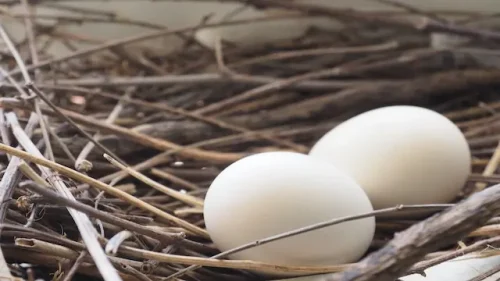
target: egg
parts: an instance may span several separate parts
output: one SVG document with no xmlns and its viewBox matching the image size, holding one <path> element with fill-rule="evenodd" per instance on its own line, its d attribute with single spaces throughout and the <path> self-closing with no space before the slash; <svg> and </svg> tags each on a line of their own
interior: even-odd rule
<svg viewBox="0 0 500 281">
<path fill-rule="evenodd" d="M 206 228 L 215 245 L 222 251 L 228 250 L 254 241 L 332 219 L 361 214 L 374 211 L 367 196 L 354 180 L 328 163 L 299 153 L 282 151 L 255 154 L 241 159 L 230 165 L 220 173 L 212 183 L 207 192 L 204 205 L 204 217 Z M 234 254 L 229 258 L 249 260 L 285 265 L 306 266 L 320 266 L 354 262 L 364 255 L 372 241 L 375 229 L 375 221 L 373 217 L 346 222 L 279 240 Z"/>
<path fill-rule="evenodd" d="M 375 209 L 390 207 L 400 204 L 429 204 L 448 203 L 456 197 L 463 187 L 470 172 L 471 156 L 467 141 L 458 127 L 443 115 L 425 108 L 414 106 L 399 105 L 379 108 L 362 113 L 340 124 L 324 135 L 312 148 L 309 153 L 311 157 L 327 161 L 340 170 L 348 174 L 365 190 Z"/>
<path fill-rule="evenodd" d="M 256 46 L 263 44 L 274 43 L 283 40 L 290 40 L 302 36 L 309 27 L 308 23 L 310 20 L 306 18 L 299 18 L 295 17 L 285 18 L 286 12 L 280 11 L 275 13 L 262 11 L 248 8 L 232 16 L 226 20 L 231 21 L 252 20 L 241 24 L 200 28 L 195 32 L 194 37 L 197 41 L 206 47 L 211 49 L 215 49 L 215 45 L 218 38 L 229 43 L 247 47 Z M 282 16 L 284 18 L 265 19 L 270 17 Z M 265 20 L 254 20 L 260 18 Z M 215 22 L 212 19 L 211 23 Z"/>
</svg>

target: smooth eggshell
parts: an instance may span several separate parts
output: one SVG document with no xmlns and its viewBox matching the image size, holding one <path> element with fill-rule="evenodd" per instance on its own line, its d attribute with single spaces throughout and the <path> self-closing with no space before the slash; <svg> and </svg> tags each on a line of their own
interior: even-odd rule
<svg viewBox="0 0 500 281">
<path fill-rule="evenodd" d="M 312 157 L 328 161 L 337 168 L 352 176 L 368 195 L 375 209 L 390 207 L 400 204 L 433 204 L 450 202 L 457 196 L 467 179 L 470 172 L 471 158 L 468 143 L 459 128 L 441 114 L 424 108 L 413 106 L 389 106 L 365 112 L 342 123 L 324 135 L 312 148 L 309 154 Z"/>
<path fill-rule="evenodd" d="M 284 16 L 287 12 L 281 11 L 275 13 L 262 11 L 248 7 L 242 11 L 231 16 L 227 21 L 233 21 L 252 20 L 245 23 L 222 26 L 210 27 L 202 28 L 195 32 L 194 37 L 198 42 L 211 49 L 215 49 L 216 40 L 220 39 L 226 42 L 243 46 L 257 46 L 262 44 L 273 43 L 283 40 L 290 40 L 302 36 L 306 31 L 309 26 L 310 19 L 306 18 L 290 17 L 276 18 L 272 19 L 267 15 L 274 16 Z M 211 19 L 210 23 L 217 22 Z"/>
<path fill-rule="evenodd" d="M 266 152 L 246 157 L 232 164 L 222 171 L 212 183 L 207 193 L 204 208 L 204 215 L 206 227 L 215 245 L 223 251 L 260 239 L 332 219 L 373 211 L 370 201 L 362 189 L 349 177 L 326 162 L 314 159 L 306 155 L 292 152 Z M 375 219 L 372 217 L 336 225 L 276 241 L 234 254 L 230 258 L 251 260 L 286 265 L 308 266 L 317 265 L 331 265 L 356 261 L 366 252 L 373 238 L 375 227 Z"/>
</svg>

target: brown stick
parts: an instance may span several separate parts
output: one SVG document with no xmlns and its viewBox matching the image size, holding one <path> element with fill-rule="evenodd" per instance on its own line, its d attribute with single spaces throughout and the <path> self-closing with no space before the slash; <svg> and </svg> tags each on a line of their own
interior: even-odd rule
<svg viewBox="0 0 500 281">
<path fill-rule="evenodd" d="M 448 210 L 412 226 L 405 231 L 396 234 L 394 239 L 380 250 L 371 254 L 363 260 L 341 273 L 326 276 L 323 281 L 393 281 L 402 275 L 410 266 L 428 253 L 449 243 L 458 241 L 472 231 L 485 223 L 492 217 L 500 213 L 500 185 L 496 185 L 475 194 Z"/>
<path fill-rule="evenodd" d="M 51 201 L 60 205 L 69 207 L 104 221 L 134 232 L 154 238 L 167 243 L 176 243 L 181 241 L 184 237 L 180 234 L 165 234 L 132 222 L 126 220 L 96 209 L 76 201 L 69 200 L 49 190 L 35 184 L 28 184 L 26 187 L 47 198 Z"/>
<path fill-rule="evenodd" d="M 435 32 L 439 32 L 465 36 L 473 38 L 486 39 L 500 41 L 500 33 L 492 31 L 469 28 L 449 23 L 445 23 L 426 17 L 404 18 L 370 14 L 353 10 L 343 9 L 337 9 L 316 5 L 300 3 L 293 1 L 271 0 L 251 0 L 246 2 L 260 7 L 281 8 L 298 11 L 312 15 L 316 15 L 325 16 L 337 19 L 360 21 L 369 24 L 374 24 L 384 26 L 404 28 L 428 33 Z"/>
<path fill-rule="evenodd" d="M 266 125 L 270 126 L 300 120 L 310 120 L 314 117 L 327 114 L 331 117 L 337 117 L 342 113 L 351 110 L 359 111 L 391 103 L 411 103 L 435 96 L 445 97 L 450 96 L 459 91 L 475 87 L 500 84 L 500 71 L 481 69 L 470 69 L 466 70 L 455 70 L 437 73 L 399 82 L 378 83 L 373 85 L 361 85 L 318 97 L 313 97 L 299 102 L 256 114 L 250 115 L 236 116 L 231 119 L 233 123 L 248 127 L 258 128 L 262 120 L 266 120 Z"/>
<path fill-rule="evenodd" d="M 480 250 L 487 246 L 500 243 L 500 237 L 496 237 L 476 242 L 476 243 L 465 248 L 462 248 L 456 251 L 436 257 L 431 259 L 419 262 L 413 265 L 407 273 L 407 274 L 411 274 L 423 272 L 424 270 L 428 268 L 449 260 L 453 259 L 460 256 Z"/>
<path fill-rule="evenodd" d="M 42 166 L 50 167 L 52 169 L 62 174 L 79 180 L 117 197 L 127 201 L 133 205 L 148 211 L 164 219 L 171 221 L 204 238 L 210 238 L 207 231 L 189 223 L 161 210 L 133 196 L 114 187 L 110 186 L 92 178 L 56 163 L 55 163 L 44 158 L 38 157 L 20 150 L 0 143 L 0 150 L 15 156 Z"/>
<path fill-rule="evenodd" d="M 166 150 L 183 148 L 179 145 L 162 139 L 154 138 L 120 126 L 106 123 L 91 117 L 82 115 L 75 112 L 58 108 L 63 114 L 77 123 L 96 128 L 103 132 L 107 132 L 122 136 L 130 140 L 143 145 L 160 150 Z M 221 163 L 228 163 L 233 162 L 245 156 L 245 153 L 226 153 L 210 151 L 194 148 L 186 148 L 179 151 L 178 153 L 185 156 L 201 159 L 209 160 Z M 55 112 L 46 108 L 42 108 L 42 112 L 47 115 L 58 116 Z M 0 106 L 7 106 L 16 104 L 15 102 L 7 101 L 5 100 L 0 103 Z M 32 108 L 30 106 L 17 103 L 18 106 L 28 109 Z"/>
</svg>

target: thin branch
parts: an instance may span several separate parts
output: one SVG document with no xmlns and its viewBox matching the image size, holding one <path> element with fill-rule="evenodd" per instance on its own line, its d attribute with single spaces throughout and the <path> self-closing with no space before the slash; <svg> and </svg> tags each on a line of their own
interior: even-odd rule
<svg viewBox="0 0 500 281">
<path fill-rule="evenodd" d="M 341 273 L 329 275 L 324 278 L 325 281 L 334 281 L 341 280 L 346 281 L 393 280 L 405 273 L 410 266 L 430 252 L 436 250 L 450 242 L 456 242 L 460 240 L 473 230 L 487 222 L 491 218 L 500 213 L 500 206 L 498 202 L 500 198 L 500 185 L 496 185 L 474 194 L 446 211 L 415 224 L 406 230 L 397 234 L 393 240 L 379 250 L 371 254 L 347 270 Z"/>
<path fill-rule="evenodd" d="M 49 159 L 53 161 L 55 159 L 48 131 L 50 126 L 45 118 L 41 113 L 40 107 L 40 103 L 37 101 L 35 101 L 35 111 L 40 118 L 40 126 L 42 130 L 42 133 L 45 144 L 46 149 L 46 153 Z M 36 37 L 34 29 L 34 25 L 33 21 L 31 17 L 26 17 L 24 20 L 28 42 L 30 50 L 32 62 L 36 64 L 39 60 L 38 53 L 36 45 Z M 21 0 L 21 3 L 25 10 L 28 15 L 32 15 L 32 7 L 29 5 L 28 0 Z M 40 78 L 40 72 L 38 69 L 34 74 L 35 78 Z M 23 60 L 18 60 L 18 64 L 22 64 L 25 68 Z M 25 80 L 25 83 L 30 83 L 32 80 Z"/>
<path fill-rule="evenodd" d="M 9 145 L 11 145 L 11 141 L 9 131 L 6 124 L 4 115 L 4 111 L 1 107 L 0 109 L 0 134 L 2 141 L 2 143 Z"/>
<path fill-rule="evenodd" d="M 232 254 L 263 245 L 279 240 L 316 230 L 342 223 L 350 221 L 374 216 L 382 214 L 392 213 L 396 211 L 418 209 L 416 210 L 427 209 L 439 209 L 448 208 L 452 205 L 408 205 L 410 206 L 401 205 L 399 206 L 382 209 L 367 213 L 339 218 L 337 218 L 327 221 L 315 224 L 272 236 L 251 242 L 226 251 L 211 257 L 211 259 L 218 259 L 226 257 Z M 178 271 L 165 279 L 168 280 L 172 280 L 181 276 L 193 270 L 200 268 L 202 266 L 194 265 Z"/>
<path fill-rule="evenodd" d="M 161 150 L 169 150 L 173 149 L 181 155 L 194 158 L 210 160 L 215 162 L 224 163 L 233 162 L 243 157 L 248 155 L 248 153 L 240 153 L 218 152 L 199 149 L 186 146 L 181 146 L 163 139 L 155 138 L 117 125 L 109 124 L 88 116 L 84 116 L 75 112 L 58 108 L 66 116 L 73 119 L 73 121 L 107 132 L 113 133 L 149 147 Z M 27 105 L 23 105 L 7 100 L 1 100 L 1 106 L 11 105 L 15 104 L 20 107 L 31 108 Z M 57 115 L 56 113 L 50 110 L 42 108 L 42 112 L 49 115 Z"/>
<path fill-rule="evenodd" d="M 81 134 L 95 145 L 105 153 L 112 155 L 116 159 L 125 164 L 125 162 L 118 157 L 112 152 L 98 141 L 96 140 L 90 135 L 79 127 L 74 121 L 69 118 L 62 112 L 49 100 L 45 94 L 41 91 L 32 83 L 29 83 L 25 86 L 29 89 L 39 97 L 60 117 L 66 121 L 70 124 Z"/>
<path fill-rule="evenodd" d="M 289 78 L 277 80 L 271 82 L 249 90 L 218 102 L 210 104 L 202 108 L 195 110 L 194 112 L 201 115 L 206 115 L 213 114 L 219 110 L 235 105 L 240 102 L 261 96 L 267 93 L 280 90 L 294 84 L 304 81 L 338 75 L 343 73 L 345 71 L 342 66 L 336 66 L 332 68 L 328 68 L 313 72 L 309 72 L 304 74 L 300 74 Z M 410 58 L 413 60 L 432 55 L 438 52 L 434 50 L 426 50 L 420 54 L 416 55 Z M 408 55 L 404 54 L 395 60 L 392 60 L 388 63 L 397 64 L 406 63 L 408 59 Z M 383 60 L 382 65 L 388 64 Z"/>
<path fill-rule="evenodd" d="M 9 146 L 0 143 L 0 150 L 36 164 L 43 167 L 47 167 L 71 178 L 88 184 L 126 201 L 135 206 L 152 213 L 167 220 L 171 221 L 204 238 L 209 238 L 209 234 L 205 230 L 198 227 L 178 218 L 163 211 L 141 200 L 136 197 L 100 181 L 94 179 L 76 171 L 46 159 L 35 154 L 31 154 Z"/>
<path fill-rule="evenodd" d="M 50 160 L 54 160 L 54 156 L 48 131 L 49 130 L 49 126 L 48 122 L 41 113 L 39 100 L 35 100 L 34 105 L 36 114 L 30 114 L 32 115 L 30 119 L 33 124 L 39 123 L 42 130 L 43 137 L 45 144 L 47 154 Z M 0 24 L 0 34 L 2 38 L 7 45 L 17 64 L 23 72 L 23 77 L 26 83 L 30 83 L 32 80 L 25 68 L 25 64 L 13 43 Z M 32 20 L 28 18 L 25 21 L 28 37 L 28 41 L 30 48 L 32 59 L 34 63 L 38 63 L 38 57 Z M 26 224 L 28 228 L 34 221 L 35 217 L 38 212 L 38 209 L 35 205 Z M 30 12 L 29 5 L 25 0 L 21 0 L 22 3 L 27 12 Z M 14 79 L 7 74 L 9 80 L 14 82 Z M 22 97 L 25 91 L 19 91 Z M 30 90 L 29 94 L 33 94 Z"/>
<path fill-rule="evenodd" d="M 137 278 L 138 280 L 143 281 L 154 281 L 145 274 L 129 265 L 121 263 L 115 263 L 115 264 L 121 271 L 125 273 L 133 276 Z"/>
<path fill-rule="evenodd" d="M 274 82 L 281 82 L 285 80 L 279 78 L 255 75 L 249 76 L 245 75 L 227 76 L 223 76 L 218 73 L 205 73 L 201 74 L 168 75 L 158 76 L 136 77 L 117 76 L 102 78 L 91 78 L 57 79 L 57 85 L 46 83 L 36 83 L 40 87 L 63 86 L 80 86 L 84 87 L 101 86 L 148 86 L 155 85 L 159 86 L 172 85 L 222 84 L 233 83 L 239 83 L 254 86 L 258 86 Z M 330 81 L 313 80 L 305 81 L 299 81 L 282 86 L 285 88 L 292 89 L 316 91 L 335 90 L 351 87 L 357 85 L 370 84 L 370 85 L 393 81 L 380 79 L 376 80 L 366 80 L 360 79 L 355 81 L 340 80 Z"/>
<path fill-rule="evenodd" d="M 103 211 L 97 210 L 87 205 L 80 203 L 80 202 L 67 199 L 59 195 L 36 184 L 27 184 L 26 187 L 31 190 L 47 198 L 52 202 L 65 206 L 99 219 L 103 221 L 135 232 L 140 234 L 145 235 L 163 242 L 170 243 L 178 243 L 185 237 L 181 234 L 168 234 L 156 231 L 153 229 L 148 228 L 136 223 L 112 215 Z"/>
<path fill-rule="evenodd" d="M 305 153 L 309 150 L 307 147 L 285 140 L 279 139 L 271 135 L 266 134 L 262 132 L 256 132 L 221 120 L 216 118 L 200 115 L 193 112 L 187 111 L 180 108 L 175 108 L 164 103 L 155 103 L 131 98 L 127 96 L 123 97 L 115 94 L 100 92 L 95 94 L 100 96 L 109 98 L 120 101 L 122 103 L 128 103 L 155 109 L 163 111 L 163 112 L 172 113 L 187 117 L 214 125 L 224 129 L 227 129 L 243 133 L 251 133 L 260 138 L 265 139 L 277 144 L 289 147 L 299 152 Z"/>
<path fill-rule="evenodd" d="M 353 20 L 369 24 L 375 24 L 381 26 L 396 27 L 428 33 L 437 32 L 466 36 L 471 38 L 491 40 L 496 41 L 500 41 L 500 33 L 493 31 L 477 29 L 460 26 L 450 23 L 444 23 L 425 17 L 412 18 L 408 17 L 393 17 L 382 15 L 371 14 L 366 12 L 344 9 L 338 9 L 317 5 L 312 5 L 304 2 L 300 2 L 276 0 L 250 0 L 244 2 L 261 7 L 276 8 L 283 8 L 302 12 L 308 14 L 330 17 L 336 19 Z M 242 2 L 237 0 L 237 2 Z"/>
<path fill-rule="evenodd" d="M 151 174 L 166 179 L 183 187 L 190 190 L 200 190 L 200 187 L 195 184 L 181 178 L 168 172 L 153 168 L 151 171 Z"/>
<path fill-rule="evenodd" d="M 122 230 L 124 231 L 119 232 L 109 239 L 106 245 L 105 250 L 108 255 L 116 256 L 117 252 L 118 252 L 118 248 L 122 245 L 123 242 L 130 238 L 134 236 L 135 235 L 131 232 L 127 230 Z"/>
<path fill-rule="evenodd" d="M 500 272 L 500 265 L 496 265 L 495 267 L 475 277 L 468 280 L 466 281 L 483 281 L 487 279 L 489 277 L 496 274 L 496 273 Z"/>
<path fill-rule="evenodd" d="M 165 30 L 154 31 L 118 40 L 112 40 L 104 44 L 82 50 L 54 59 L 47 60 L 31 65 L 26 68 L 28 71 L 51 65 L 57 63 L 63 62 L 72 59 L 85 56 L 114 47 L 159 37 L 170 35 L 180 34 L 197 30 L 200 26 L 196 25 L 197 26 L 176 29 L 172 30 L 165 29 Z M 278 16 L 264 17 L 258 18 L 239 20 L 204 25 L 205 28 L 209 27 L 226 26 L 242 24 L 258 21 L 271 21 L 297 17 L 298 16 L 280 15 Z M 12 71 L 8 74 L 16 75 L 24 71 L 20 69 Z"/>
<path fill-rule="evenodd" d="M 72 209 L 68 209 L 76 224 L 79 230 L 83 240 L 87 246 L 90 254 L 94 260 L 103 278 L 108 281 L 120 281 L 122 280 L 106 256 L 97 239 L 97 234 L 89 218 L 85 215 Z M 29 138 L 20 127 L 13 113 L 8 113 L 6 117 L 12 128 L 14 135 L 20 144 L 23 147 L 32 154 L 43 159 L 43 156 Z M 46 178 L 62 195 L 71 200 L 76 200 L 62 179 L 47 168 L 39 164 L 38 167 Z"/>
<path fill-rule="evenodd" d="M 499 142 L 496 147 L 492 157 L 491 157 L 483 171 L 482 175 L 485 176 L 489 176 L 493 175 L 496 171 L 500 162 L 500 142 Z M 475 184 L 475 187 L 476 191 L 480 191 L 487 187 L 487 183 L 481 182 L 479 182 Z"/>
<path fill-rule="evenodd" d="M 83 263 L 85 256 L 86 258 L 87 253 L 86 251 L 82 251 L 79 256 L 75 261 L 69 271 L 64 275 L 64 279 L 61 280 L 64 281 L 71 281 L 73 277 L 78 270 L 79 266 Z"/>
<path fill-rule="evenodd" d="M 18 158 L 13 158 L 10 162 L 6 169 L 0 182 L 0 222 L 3 223 L 6 216 L 6 212 L 9 205 L 10 204 L 4 203 L 11 198 L 15 187 L 20 179 L 20 174 L 18 171 L 18 166 L 21 160 Z M 13 279 L 13 277 L 10 272 L 10 270 L 5 260 L 4 255 L 0 248 L 0 277 Z"/>
<path fill-rule="evenodd" d="M 500 237 L 496 237 L 480 241 L 479 241 L 467 247 L 452 252 L 448 254 L 442 255 L 435 258 L 419 262 L 415 264 L 408 270 L 407 274 L 421 273 L 426 269 L 457 257 L 471 253 L 479 250 L 487 246 L 496 244 L 500 242 Z"/>
<path fill-rule="evenodd" d="M 187 204 L 191 205 L 195 207 L 203 207 L 204 204 L 202 199 L 182 193 L 176 190 L 170 188 L 161 184 L 142 174 L 130 168 L 119 163 L 114 159 L 108 155 L 105 154 L 104 157 L 106 159 L 112 164 L 125 171 L 137 179 L 152 187 L 161 192 Z"/>
<path fill-rule="evenodd" d="M 428 17 L 438 22 L 444 23 L 446 21 L 435 14 L 430 12 L 424 11 L 407 4 L 392 0 L 373 0 L 371 1 L 382 3 L 387 5 L 396 7 L 401 8 L 413 14 L 421 15 L 427 17 Z"/>
<path fill-rule="evenodd" d="M 21 174 L 18 168 L 21 162 L 21 159 L 17 157 L 10 157 L 10 161 L 0 182 L 0 202 L 2 202 L 0 205 L 0 224 L 3 224 L 4 222 L 9 204 L 3 203 L 10 199 L 11 199 L 15 187 L 19 182 L 21 178 Z M 7 277 L 13 279 L 6 261 L 2 250 L 0 248 L 0 277 Z M 25 133 L 27 136 L 31 136 L 39 120 L 37 114 L 31 114 L 25 129 Z M 0 118 L 1 122 L 2 138 L 6 145 L 10 145 L 10 137 L 6 127 L 7 124 L 3 110 L 1 110 L 0 114 L 3 114 Z M 2 25 L 0 23 L 0 34 L 9 48 L 11 48 L 13 56 L 17 59 L 19 56 L 8 37 Z M 19 87 L 12 77 L 5 72 L 3 68 L 0 67 L 0 74 L 14 84 L 22 96 L 27 96 L 27 94 Z"/>
<path fill-rule="evenodd" d="M 93 142 L 88 142 L 81 151 L 77 158 L 75 162 L 75 169 L 80 170 L 82 162 L 86 159 L 89 154 L 93 149 L 95 145 Z M 105 122 L 110 124 L 113 123 L 117 119 L 123 108 L 123 103 L 121 99 L 120 99 L 109 115 L 105 121 Z M 92 138 L 92 139 L 98 141 L 101 136 L 101 135 L 98 131 Z M 123 97 L 123 99 L 127 98 L 130 96 L 130 92 L 127 92 Z"/>
</svg>

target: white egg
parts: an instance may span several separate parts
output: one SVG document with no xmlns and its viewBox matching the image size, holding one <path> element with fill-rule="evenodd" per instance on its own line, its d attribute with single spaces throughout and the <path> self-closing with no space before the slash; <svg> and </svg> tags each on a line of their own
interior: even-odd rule
<svg viewBox="0 0 500 281">
<path fill-rule="evenodd" d="M 195 33 L 194 37 L 198 42 L 211 49 L 215 48 L 216 40 L 220 39 L 226 42 L 243 46 L 255 46 L 263 44 L 277 42 L 281 40 L 288 40 L 302 36 L 307 31 L 309 19 L 303 18 L 284 18 L 267 19 L 268 15 L 273 16 L 271 12 L 265 12 L 250 7 L 224 20 L 232 21 L 253 20 L 245 23 L 233 25 L 210 27 L 201 28 Z M 284 16 L 286 13 L 280 10 L 275 16 Z M 215 23 L 217 20 L 212 19 L 209 23 Z M 259 18 L 264 20 L 254 20 Z"/>
<path fill-rule="evenodd" d="M 413 106 L 388 106 L 363 113 L 342 123 L 324 135 L 312 148 L 309 154 L 312 157 L 330 162 L 337 168 L 349 174 L 367 193 L 375 209 L 390 207 L 400 204 L 433 204 L 450 202 L 456 197 L 465 183 L 470 172 L 471 158 L 468 143 L 459 128 L 444 116 L 429 109 Z"/>
<path fill-rule="evenodd" d="M 374 211 L 370 202 L 362 189 L 349 177 L 326 162 L 315 159 L 303 154 L 291 152 L 266 152 L 246 157 L 232 164 L 222 171 L 212 183 L 207 193 L 204 208 L 204 217 L 207 230 L 216 246 L 223 251 L 260 239 L 332 219 Z M 373 238 L 375 227 L 374 217 L 347 222 L 276 241 L 234 254 L 230 258 L 251 260 L 286 265 L 306 266 L 321 265 L 331 265 L 356 261 L 366 252 Z"/>
</svg>

